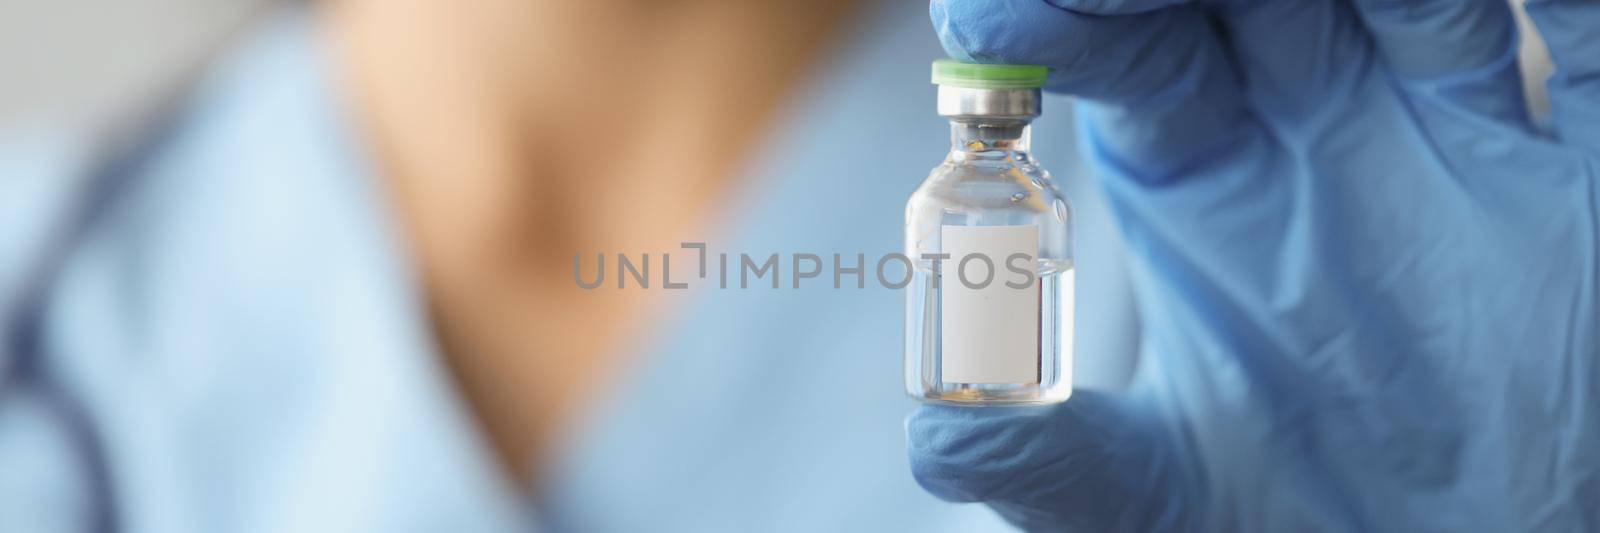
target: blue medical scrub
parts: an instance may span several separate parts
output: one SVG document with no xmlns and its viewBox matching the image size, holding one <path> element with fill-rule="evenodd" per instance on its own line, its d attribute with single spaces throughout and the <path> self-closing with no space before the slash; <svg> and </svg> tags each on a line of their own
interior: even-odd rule
<svg viewBox="0 0 1600 533">
<path fill-rule="evenodd" d="M 561 448 L 555 472 L 538 482 L 544 502 L 526 502 L 502 473 L 436 352 L 397 226 L 333 87 L 321 47 L 304 12 L 267 20 L 200 80 L 178 111 L 165 115 L 140 142 L 77 181 L 28 165 L 29 150 L 3 152 L 7 168 L 34 168 L 19 179 L 61 186 L 8 184 L 5 205 L 45 206 L 25 218 L 51 221 L 0 233 L 7 250 L 30 250 L 2 258 L 4 376 L 0 382 L 0 531 L 509 531 L 543 527 L 580 531 L 964 531 L 1005 528 L 985 507 L 943 504 L 917 488 L 907 469 L 901 424 L 912 403 L 901 393 L 901 294 L 868 280 L 868 288 L 834 290 L 828 274 L 797 289 L 692 287 L 667 319 L 637 341 L 640 364 Z M 723 214 L 717 234 L 683 236 L 721 253 L 879 254 L 899 250 L 903 201 L 947 147 L 947 125 L 933 113 L 926 61 L 941 54 L 919 2 L 877 6 L 784 112 L 781 126 L 746 163 L 737 212 Z M 1047 166 L 1055 168 L 1079 207 L 1080 316 L 1127 316 L 1115 254 L 1096 201 L 1074 176 L 1066 113 L 1052 100 L 1036 140 Z M 1126 320 L 1078 325 L 1082 353 L 1128 353 Z M 1115 382 L 1117 367 L 1079 363 L 1080 381 Z"/>
</svg>

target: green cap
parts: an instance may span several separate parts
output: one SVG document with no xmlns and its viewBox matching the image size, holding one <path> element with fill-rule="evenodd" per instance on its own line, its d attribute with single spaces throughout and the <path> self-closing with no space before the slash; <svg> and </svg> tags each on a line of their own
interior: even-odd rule
<svg viewBox="0 0 1600 533">
<path fill-rule="evenodd" d="M 932 63 L 932 80 L 934 84 L 968 88 L 987 89 L 1034 89 L 1043 87 L 1047 76 L 1047 68 L 1039 65 L 966 63 L 950 59 L 938 59 Z"/>
</svg>

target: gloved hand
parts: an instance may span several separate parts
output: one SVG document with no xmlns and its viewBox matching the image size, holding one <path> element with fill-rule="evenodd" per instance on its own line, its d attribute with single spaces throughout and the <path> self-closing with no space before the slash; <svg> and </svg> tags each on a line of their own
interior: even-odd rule
<svg viewBox="0 0 1600 533">
<path fill-rule="evenodd" d="M 1236 0 L 1196 3 L 1179 0 L 934 0 L 930 13 L 949 54 L 969 61 L 1045 64 L 1053 69 L 1047 90 L 1076 95 L 1082 153 L 1090 159 L 1130 249 L 1143 332 L 1140 367 L 1128 392 L 1081 392 L 1054 408 L 921 408 L 906 423 L 913 472 L 925 489 L 946 500 L 986 502 L 1014 523 L 1033 530 L 1372 531 L 1574 531 L 1600 528 L 1600 316 L 1596 313 L 1600 153 L 1600 1 L 1534 0 L 1527 7 L 1552 52 L 1557 72 L 1548 84 L 1552 106 L 1549 130 L 1535 129 L 1524 110 L 1512 13 L 1502 0 Z"/>
</svg>

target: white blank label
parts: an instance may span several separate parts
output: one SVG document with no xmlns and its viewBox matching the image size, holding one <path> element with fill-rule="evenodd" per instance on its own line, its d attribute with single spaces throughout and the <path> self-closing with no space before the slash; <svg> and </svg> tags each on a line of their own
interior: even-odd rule
<svg viewBox="0 0 1600 533">
<path fill-rule="evenodd" d="M 1006 281 L 1021 282 L 1022 275 L 1007 269 L 1008 258 L 1015 254 L 1025 254 L 1029 259 L 1014 261 L 1013 266 L 1037 273 L 1038 226 L 1033 225 L 1019 226 L 945 226 L 941 228 L 942 252 L 950 255 L 941 265 L 940 295 L 941 319 L 941 381 L 948 383 L 995 384 L 1012 383 L 1037 383 L 1039 379 L 1039 290 L 1037 281 L 1021 289 L 1006 286 Z M 971 288 L 962 282 L 961 266 L 964 258 L 973 253 L 989 257 L 989 263 L 976 258 L 966 262 L 965 280 L 980 285 L 989 275 L 992 262 L 994 278 L 983 288 Z"/>
</svg>

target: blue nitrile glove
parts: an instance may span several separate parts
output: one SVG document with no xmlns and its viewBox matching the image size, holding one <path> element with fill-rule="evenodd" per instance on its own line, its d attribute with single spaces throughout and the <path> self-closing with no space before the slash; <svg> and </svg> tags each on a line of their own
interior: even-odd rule
<svg viewBox="0 0 1600 533">
<path fill-rule="evenodd" d="M 921 408 L 907 423 L 913 472 L 924 487 L 947 500 L 986 502 L 1017 525 L 1036 530 L 1367 531 L 1575 531 L 1600 529 L 1600 368 L 1597 364 L 1597 171 L 1600 167 L 1600 1 L 1534 1 L 1527 7 L 1554 55 L 1549 132 L 1535 131 L 1523 109 L 1512 14 L 1502 0 L 1257 0 L 1194 4 L 1178 0 L 934 1 L 931 16 L 948 52 L 963 60 L 1050 65 L 1050 90 L 1078 96 L 1081 149 L 1092 162 L 1130 248 L 1143 331 L 1141 367 L 1129 391 L 1113 394 L 1083 391 L 1054 408 Z"/>
</svg>

